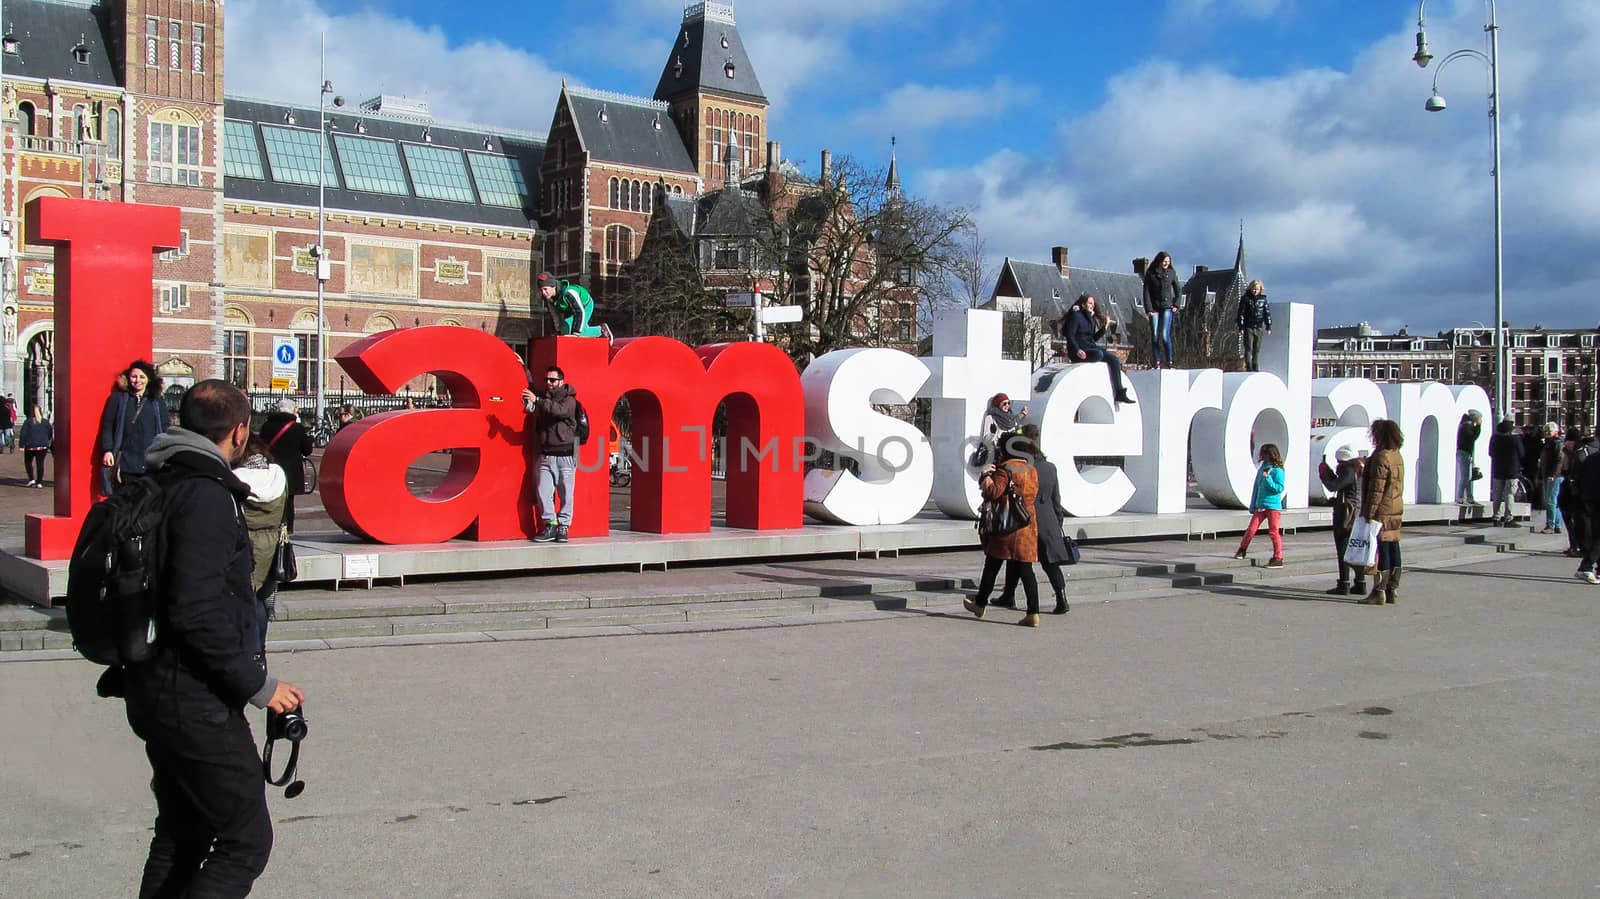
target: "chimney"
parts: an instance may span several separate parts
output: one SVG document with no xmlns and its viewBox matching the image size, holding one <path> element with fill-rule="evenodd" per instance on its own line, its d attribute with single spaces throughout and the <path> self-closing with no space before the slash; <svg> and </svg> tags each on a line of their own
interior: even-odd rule
<svg viewBox="0 0 1600 899">
<path fill-rule="evenodd" d="M 783 190 L 784 180 L 781 168 L 781 143 L 769 140 L 767 144 L 767 156 L 764 182 L 767 196 L 769 200 L 778 196 Z"/>
<path fill-rule="evenodd" d="M 821 156 L 821 170 L 820 179 L 823 186 L 826 187 L 831 184 L 832 176 L 832 152 L 828 149 L 823 149 Z"/>
<path fill-rule="evenodd" d="M 1134 273 L 1142 278 L 1145 274 L 1149 264 L 1149 258 L 1141 257 L 1133 260 L 1132 264 Z"/>
<path fill-rule="evenodd" d="M 1061 246 L 1052 247 L 1051 255 L 1052 261 L 1063 277 L 1070 275 L 1069 260 L 1069 251 L 1067 247 Z"/>
</svg>

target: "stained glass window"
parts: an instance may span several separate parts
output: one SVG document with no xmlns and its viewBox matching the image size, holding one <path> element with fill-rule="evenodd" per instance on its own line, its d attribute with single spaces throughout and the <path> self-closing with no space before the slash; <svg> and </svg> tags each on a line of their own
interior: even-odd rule
<svg viewBox="0 0 1600 899">
<path fill-rule="evenodd" d="M 405 196 L 410 193 L 401 164 L 396 144 L 390 141 L 339 134 L 334 140 L 349 189 Z"/>
</svg>

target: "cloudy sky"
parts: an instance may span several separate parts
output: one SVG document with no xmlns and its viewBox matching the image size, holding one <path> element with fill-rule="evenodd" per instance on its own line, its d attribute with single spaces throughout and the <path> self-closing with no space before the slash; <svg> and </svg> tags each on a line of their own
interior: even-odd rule
<svg viewBox="0 0 1600 899">
<path fill-rule="evenodd" d="M 1423 111 L 1438 64 L 1425 71 L 1412 64 L 1416 11 L 1412 0 L 1139 0 L 1110 4 L 1050 0 L 735 0 L 740 29 L 772 103 L 771 130 L 789 159 L 813 169 L 823 147 L 881 164 L 895 135 L 909 191 L 972 209 L 994 255 L 1046 262 L 1051 245 L 1068 245 L 1074 266 L 1124 271 L 1134 257 L 1169 249 L 1185 273 L 1195 265 L 1230 266 L 1243 219 L 1251 275 L 1265 280 L 1271 297 L 1316 303 L 1319 326 L 1366 320 L 1383 329 L 1431 330 L 1493 318 L 1492 166 L 1486 66 L 1466 57 L 1439 77 L 1448 112 Z M 648 96 L 660 74 L 684 7 L 682 0 L 469 0 L 232 0 L 227 7 L 228 92 L 315 103 L 316 32 L 327 33 L 329 75 L 352 100 L 386 92 L 426 97 L 437 117 L 544 132 L 562 79 L 592 87 Z M 1501 13 L 1506 314 L 1515 325 L 1596 327 L 1600 319 L 1600 4 L 1592 0 L 1510 2 Z M 1486 49 L 1483 0 L 1433 0 L 1428 10 L 1429 43 L 1439 60 L 1456 48 Z"/>
</svg>

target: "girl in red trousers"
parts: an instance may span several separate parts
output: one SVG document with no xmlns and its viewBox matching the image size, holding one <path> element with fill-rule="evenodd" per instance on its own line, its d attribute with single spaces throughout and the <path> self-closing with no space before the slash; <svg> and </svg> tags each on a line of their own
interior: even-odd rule
<svg viewBox="0 0 1600 899">
<path fill-rule="evenodd" d="M 1259 465 L 1249 508 L 1253 514 L 1234 558 L 1246 559 L 1248 546 L 1264 520 L 1267 524 L 1269 536 L 1273 546 L 1273 554 L 1266 567 L 1283 568 L 1283 547 L 1280 524 L 1285 494 L 1285 474 L 1281 453 L 1275 444 L 1262 445 L 1259 455 Z"/>
</svg>

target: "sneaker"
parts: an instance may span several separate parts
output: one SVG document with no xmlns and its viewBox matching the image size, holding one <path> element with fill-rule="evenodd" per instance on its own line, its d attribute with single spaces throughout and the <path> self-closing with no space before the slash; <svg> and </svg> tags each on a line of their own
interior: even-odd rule
<svg viewBox="0 0 1600 899">
<path fill-rule="evenodd" d="M 1600 585 L 1600 576 L 1592 568 L 1578 572 L 1577 577 L 1584 580 L 1591 585 Z"/>
<path fill-rule="evenodd" d="M 540 533 L 533 538 L 533 541 L 543 543 L 556 541 L 557 537 L 557 526 L 555 522 L 549 522 Z"/>
<path fill-rule="evenodd" d="M 559 525 L 555 527 L 554 541 L 558 543 L 564 543 L 568 542 L 568 527 L 564 525 Z"/>
<path fill-rule="evenodd" d="M 1284 568 L 1284 560 L 1280 557 L 1272 557 L 1266 565 L 1267 568 Z"/>
<path fill-rule="evenodd" d="M 1234 553 L 1232 558 L 1239 560 L 1243 560 L 1247 558 L 1246 550 L 1240 549 Z"/>
</svg>

